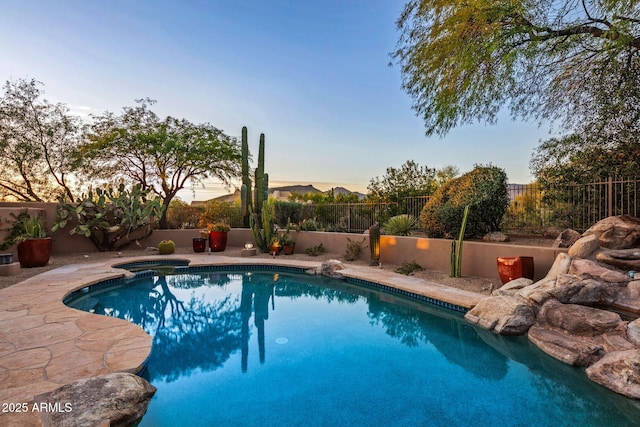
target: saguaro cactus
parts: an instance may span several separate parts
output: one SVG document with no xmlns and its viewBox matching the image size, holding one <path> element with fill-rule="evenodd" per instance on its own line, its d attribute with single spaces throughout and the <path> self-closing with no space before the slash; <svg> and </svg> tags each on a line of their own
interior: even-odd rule
<svg viewBox="0 0 640 427">
<path fill-rule="evenodd" d="M 245 125 L 242 129 L 242 143 L 241 147 L 242 153 L 242 175 L 241 198 L 241 204 L 243 223 L 244 227 L 249 227 L 250 225 L 249 216 L 250 218 L 251 204 L 252 182 L 249 173 L 249 154 L 247 132 L 247 128 Z"/>
<path fill-rule="evenodd" d="M 242 128 L 242 175 L 241 198 L 241 204 L 243 223 L 245 227 L 250 227 L 250 215 L 257 214 L 260 218 L 264 201 L 268 199 L 268 174 L 264 173 L 265 143 L 264 133 L 260 135 L 259 151 L 258 156 L 258 164 L 254 172 L 254 178 L 255 186 L 252 190 L 252 182 L 249 169 L 249 154 L 247 132 L 246 126 Z"/>
<path fill-rule="evenodd" d="M 258 155 L 258 164 L 255 173 L 255 180 L 254 203 L 255 212 L 262 212 L 262 208 L 264 201 L 268 199 L 268 175 L 264 171 L 265 147 L 265 138 L 264 134 L 260 134 L 259 150 Z"/>
<path fill-rule="evenodd" d="M 261 249 L 267 253 L 269 242 L 273 234 L 273 215 L 272 208 L 265 203 L 268 199 L 268 174 L 264 173 L 265 150 L 265 138 L 264 134 L 260 134 L 258 157 L 258 163 L 254 173 L 253 192 L 252 189 L 252 182 L 249 172 L 249 151 L 248 146 L 247 127 L 242 127 L 242 176 L 241 197 L 241 206 L 244 226 L 250 227 L 257 245 Z"/>
</svg>

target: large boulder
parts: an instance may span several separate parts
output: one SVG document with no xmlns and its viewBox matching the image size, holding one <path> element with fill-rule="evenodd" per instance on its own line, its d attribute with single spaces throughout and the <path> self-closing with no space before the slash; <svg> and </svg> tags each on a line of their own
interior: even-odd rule
<svg viewBox="0 0 640 427">
<path fill-rule="evenodd" d="M 572 259 L 568 254 L 564 253 L 559 253 L 556 257 L 553 264 L 545 277 L 546 278 L 550 278 L 555 279 L 559 275 L 568 273 Z"/>
<path fill-rule="evenodd" d="M 573 335 L 592 337 L 608 332 L 614 331 L 619 327 L 622 320 L 619 314 L 613 312 L 575 304 L 563 304 L 556 300 L 552 300 L 543 305 L 538 315 L 538 324 L 545 324 L 551 328 L 561 330 Z"/>
<path fill-rule="evenodd" d="M 48 425 L 60 427 L 93 426 L 120 426 L 131 425 L 143 416 L 146 411 L 148 404 L 157 389 L 142 378 L 132 374 L 120 372 L 75 381 L 50 392 L 35 396 L 35 402 L 39 407 L 56 408 L 58 410 L 46 410 L 41 412 L 41 419 L 44 425 Z"/>
<path fill-rule="evenodd" d="M 569 269 L 569 274 L 580 276 L 595 278 L 602 281 L 610 283 L 617 283 L 626 284 L 632 280 L 629 275 L 606 267 L 594 261 L 586 259 L 573 259 Z"/>
<path fill-rule="evenodd" d="M 516 294 L 519 290 L 531 285 L 534 281 L 528 278 L 522 277 L 510 281 L 505 284 L 501 287 L 491 293 L 492 296 L 502 295 L 505 296 L 512 296 Z"/>
<path fill-rule="evenodd" d="M 604 250 L 599 251 L 595 256 L 595 259 L 601 262 L 626 271 L 640 271 L 640 249 L 636 248 L 630 248 L 632 249 Z"/>
<path fill-rule="evenodd" d="M 593 381 L 618 393 L 634 399 L 640 399 L 640 349 L 634 349 L 630 350 L 609 353 L 586 369 L 587 376 Z"/>
<path fill-rule="evenodd" d="M 618 314 L 604 310 L 573 304 L 563 304 L 556 300 L 550 300 L 543 305 L 538 314 L 536 324 L 529 329 L 528 336 L 530 341 L 548 354 L 566 363 L 576 366 L 588 366 L 594 363 L 605 355 L 607 351 L 632 348 L 634 346 L 624 338 L 624 323 Z"/>
<path fill-rule="evenodd" d="M 601 346 L 589 341 L 583 339 L 579 339 L 563 333 L 543 327 L 533 325 L 530 329 L 528 333 L 529 340 L 546 353 L 555 358 L 563 362 L 573 366 L 589 366 L 604 356 L 604 350 Z"/>
<path fill-rule="evenodd" d="M 529 305 L 536 306 L 541 306 L 547 301 L 551 299 L 555 299 L 563 303 L 591 305 L 604 304 L 614 301 L 617 295 L 618 287 L 613 287 L 607 283 L 592 279 L 569 274 L 561 274 L 554 278 L 546 278 L 520 290 L 515 295 L 529 302 Z"/>
<path fill-rule="evenodd" d="M 623 249 L 640 247 L 640 219 L 627 215 L 619 215 L 606 218 L 598 222 L 583 233 L 583 236 L 594 235 L 598 238 L 601 247 L 612 249 Z"/>
<path fill-rule="evenodd" d="M 320 272 L 322 275 L 330 278 L 342 280 L 345 277 L 338 271 L 346 268 L 342 262 L 338 260 L 332 259 L 322 263 L 320 268 Z"/>
<path fill-rule="evenodd" d="M 640 347 L 640 318 L 628 323 L 626 331 L 627 339 L 632 343 Z"/>
<path fill-rule="evenodd" d="M 482 238 L 483 241 L 494 242 L 506 242 L 510 241 L 510 238 L 505 234 L 501 232 L 497 231 L 486 233 Z"/>
<path fill-rule="evenodd" d="M 596 235 L 587 235 L 577 240 L 569 249 L 567 253 L 570 257 L 575 258 L 587 258 L 600 247 L 600 243 Z"/>
<path fill-rule="evenodd" d="M 511 282 L 494 292 L 465 315 L 466 320 L 502 335 L 515 335 L 527 332 L 530 341 L 548 354 L 568 364 L 579 366 L 588 366 L 587 373 L 590 379 L 612 390 L 635 399 L 640 399 L 640 319 L 629 322 L 623 320 L 615 311 L 640 313 L 640 279 L 640 275 L 635 271 L 640 271 L 640 219 L 626 216 L 608 218 L 594 225 L 564 253 L 560 253 L 545 278 L 535 283 Z M 570 241 L 573 233 L 567 233 L 560 241 Z"/>
<path fill-rule="evenodd" d="M 570 229 L 566 229 L 561 232 L 556 238 L 551 247 L 556 248 L 569 248 L 581 237 L 580 233 L 574 230 Z"/>
<path fill-rule="evenodd" d="M 519 299 L 507 296 L 497 296 L 481 299 L 476 306 L 465 314 L 465 319 L 485 329 L 490 330 L 502 335 L 523 335 L 535 322 L 536 318 L 534 310 L 529 306 Z"/>
</svg>

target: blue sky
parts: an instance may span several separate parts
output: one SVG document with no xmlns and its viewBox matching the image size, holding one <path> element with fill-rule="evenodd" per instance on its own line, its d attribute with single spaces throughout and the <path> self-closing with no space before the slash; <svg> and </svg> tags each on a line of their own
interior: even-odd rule
<svg viewBox="0 0 640 427">
<path fill-rule="evenodd" d="M 259 133 L 266 135 L 266 167 L 272 185 L 312 183 L 322 190 L 338 185 L 364 192 L 371 179 L 384 174 L 387 167 L 399 167 L 409 159 L 436 169 L 451 164 L 466 172 L 477 163 L 491 163 L 505 169 L 511 183 L 530 183 L 529 158 L 541 139 L 549 138 L 548 131 L 531 123 L 514 122 L 505 114 L 495 126 L 480 124 L 457 128 L 444 137 L 424 137 L 424 127 L 411 108 L 411 99 L 402 91 L 399 66 L 387 66 L 399 35 L 394 24 L 405 2 L 393 0 L 213 0 L 205 1 L 63 0 L 49 1 L 23 0 L 0 5 L 0 80 L 32 77 L 44 83 L 45 96 L 49 101 L 66 103 L 76 115 L 100 114 L 105 111 L 120 112 L 123 107 L 135 105 L 133 100 L 148 97 L 158 101 L 153 110 L 161 116 L 170 115 L 197 123 L 208 122 L 234 136 L 239 136 L 242 126 L 248 126 L 250 148 L 257 152 Z M 227 193 L 222 185 L 210 181 L 204 189 L 196 189 L 195 198 L 201 200 Z M 187 201 L 194 197 L 189 190 L 179 195 Z"/>
</svg>

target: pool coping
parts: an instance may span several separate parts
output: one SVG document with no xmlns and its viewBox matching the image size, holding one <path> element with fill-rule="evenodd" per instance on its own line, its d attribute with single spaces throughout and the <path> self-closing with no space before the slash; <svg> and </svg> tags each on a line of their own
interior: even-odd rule
<svg viewBox="0 0 640 427">
<path fill-rule="evenodd" d="M 160 257 L 156 255 L 115 258 L 81 264 L 74 264 L 47 271 L 17 284 L 0 290 L 0 403 L 26 404 L 30 409 L 36 395 L 51 391 L 76 380 L 113 372 L 139 372 L 144 366 L 152 348 L 152 338 L 142 328 L 125 320 L 80 311 L 63 305 L 63 299 L 73 292 L 99 282 L 134 275 L 116 265 L 157 260 L 188 260 L 190 268 L 240 265 L 268 265 L 317 270 L 323 262 L 269 258 L 232 257 L 220 255 L 183 254 Z M 485 295 L 458 289 L 377 268 L 345 264 L 346 268 L 338 271 L 352 283 L 388 290 L 420 300 L 441 302 L 446 307 L 471 308 Z M 32 410 L 25 413 L 0 413 L 0 425 L 40 425 L 40 414 Z"/>
</svg>

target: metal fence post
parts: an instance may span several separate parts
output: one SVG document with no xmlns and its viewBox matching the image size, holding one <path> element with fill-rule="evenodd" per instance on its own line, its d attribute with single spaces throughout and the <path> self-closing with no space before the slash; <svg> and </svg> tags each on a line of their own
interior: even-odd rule
<svg viewBox="0 0 640 427">
<path fill-rule="evenodd" d="M 607 192 L 608 190 L 607 199 L 607 211 L 605 217 L 612 216 L 613 214 L 613 180 L 612 176 L 609 176 L 608 179 Z"/>
</svg>

